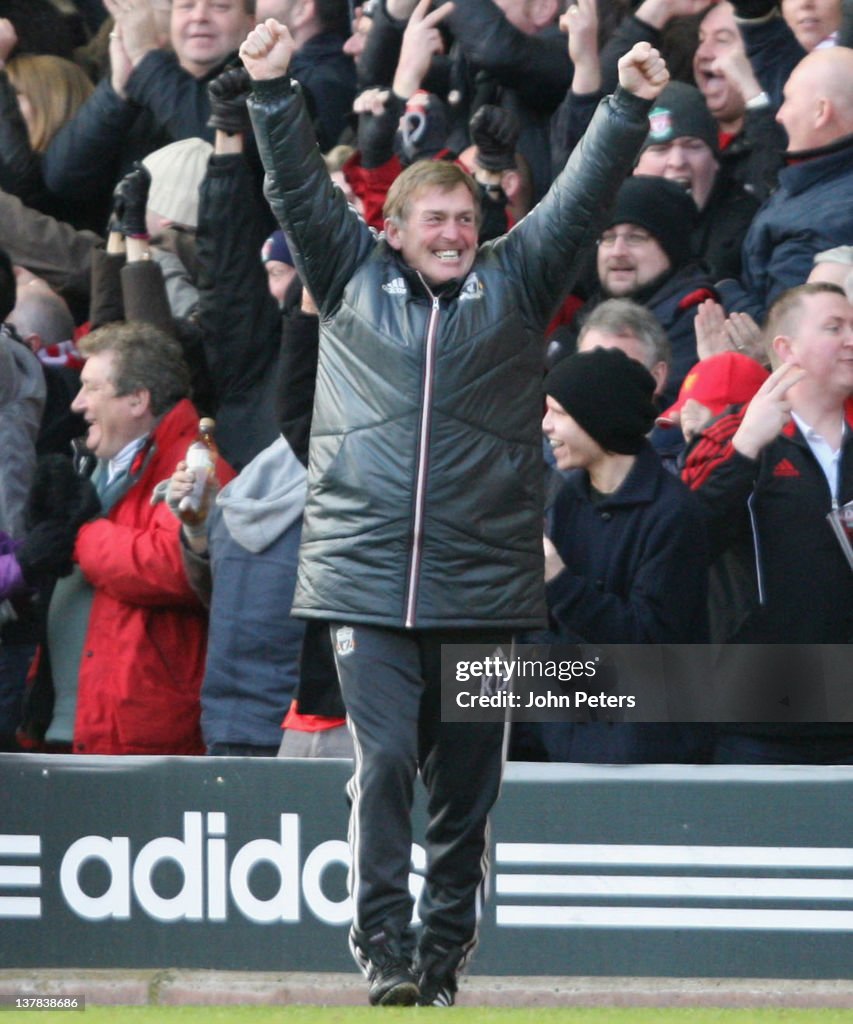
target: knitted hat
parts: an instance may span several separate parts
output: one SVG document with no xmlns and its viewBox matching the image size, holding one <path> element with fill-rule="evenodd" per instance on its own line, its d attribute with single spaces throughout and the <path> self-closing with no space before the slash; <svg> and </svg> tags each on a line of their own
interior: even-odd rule
<svg viewBox="0 0 853 1024">
<path fill-rule="evenodd" d="M 596 348 L 589 352 L 577 353 L 557 363 L 544 380 L 544 390 L 606 451 L 621 454 L 637 454 L 654 423 L 656 411 L 652 399 L 655 388 L 655 380 L 642 364 L 628 357 L 622 350 L 614 348 Z"/>
<path fill-rule="evenodd" d="M 676 402 L 657 418 L 657 425 L 668 428 L 674 424 L 673 415 L 680 411 L 686 402 L 692 398 L 710 409 L 713 414 L 717 415 L 730 405 L 741 404 L 750 401 L 758 389 L 769 375 L 766 369 L 753 359 L 738 352 L 721 352 L 700 361 L 689 371 L 682 384 Z"/>
<path fill-rule="evenodd" d="M 698 89 L 685 83 L 674 81 L 667 85 L 657 99 L 649 115 L 650 129 L 642 148 L 654 145 L 665 144 L 681 137 L 698 138 L 708 145 L 715 157 L 719 156 L 719 143 L 718 126 L 708 108 L 704 98 Z"/>
<path fill-rule="evenodd" d="M 189 138 L 165 146 L 148 155 L 143 161 L 152 178 L 148 199 L 148 208 L 166 219 L 191 228 L 198 227 L 199 188 L 207 170 L 208 160 L 214 149 L 209 143 L 199 138 Z"/>
<path fill-rule="evenodd" d="M 290 266 L 295 266 L 285 236 L 281 230 L 276 230 L 267 238 L 262 247 L 261 252 L 261 261 L 265 264 L 269 261 L 276 261 L 288 264 Z"/>
<path fill-rule="evenodd" d="M 688 263 L 693 254 L 689 236 L 697 216 L 697 208 L 693 200 L 683 187 L 662 177 L 645 175 L 635 175 L 627 178 L 620 189 L 611 215 L 604 226 L 603 231 L 618 224 L 633 224 L 645 229 L 653 235 L 669 258 L 673 271 Z"/>
</svg>

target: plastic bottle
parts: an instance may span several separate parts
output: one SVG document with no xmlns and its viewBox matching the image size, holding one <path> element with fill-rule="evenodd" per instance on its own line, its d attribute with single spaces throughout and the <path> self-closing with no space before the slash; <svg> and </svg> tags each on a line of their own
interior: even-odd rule
<svg viewBox="0 0 853 1024">
<path fill-rule="evenodd" d="M 198 525 L 206 520 L 214 490 L 212 486 L 219 454 L 213 435 L 215 420 L 203 417 L 199 422 L 198 434 L 188 449 L 186 457 L 187 466 L 194 473 L 195 477 L 192 490 L 179 503 L 178 510 L 180 519 L 190 525 Z"/>
</svg>

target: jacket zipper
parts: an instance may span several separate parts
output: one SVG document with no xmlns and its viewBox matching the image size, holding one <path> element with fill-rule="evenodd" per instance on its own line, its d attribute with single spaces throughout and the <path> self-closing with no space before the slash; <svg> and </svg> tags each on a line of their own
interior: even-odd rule
<svg viewBox="0 0 853 1024">
<path fill-rule="evenodd" d="M 431 311 L 427 327 L 424 372 L 424 386 L 421 410 L 415 480 L 413 532 L 405 614 L 405 628 L 414 628 L 418 581 L 423 543 L 423 525 L 428 459 L 428 452 L 435 354 L 435 342 L 439 313 L 439 299 L 427 288 L 432 301 Z"/>
</svg>

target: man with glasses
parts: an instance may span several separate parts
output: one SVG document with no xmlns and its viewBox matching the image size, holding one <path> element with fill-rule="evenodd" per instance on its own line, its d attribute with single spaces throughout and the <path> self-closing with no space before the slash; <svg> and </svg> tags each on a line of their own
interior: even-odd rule
<svg viewBox="0 0 853 1024">
<path fill-rule="evenodd" d="M 694 260 L 690 244 L 691 230 L 697 214 L 695 203 L 682 187 L 661 177 L 635 175 L 624 182 L 620 190 L 612 213 L 598 241 L 596 257 L 597 286 L 571 327 L 558 329 L 552 337 L 551 363 L 574 350 L 577 333 L 589 312 L 605 299 L 627 298 L 645 307 L 657 317 L 666 332 L 672 348 L 670 371 L 661 400 L 669 404 L 674 402 L 682 381 L 697 359 L 693 320 L 700 302 L 715 295 L 711 281 L 703 267 Z"/>
</svg>

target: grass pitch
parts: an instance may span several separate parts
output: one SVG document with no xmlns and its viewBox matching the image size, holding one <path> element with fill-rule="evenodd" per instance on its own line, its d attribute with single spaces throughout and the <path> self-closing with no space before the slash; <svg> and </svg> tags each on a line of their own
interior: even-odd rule
<svg viewBox="0 0 853 1024">
<path fill-rule="evenodd" d="M 428 1017 L 431 1024 L 437 1024 L 448 1015 L 450 1024 L 853 1024 L 853 1009 L 786 1009 L 777 1007 L 739 1010 L 706 1008 L 643 1009 L 579 1008 L 526 1008 L 522 1009 L 458 1007 L 452 1009 L 288 1006 L 240 1006 L 166 1006 L 120 1007 L 90 1006 L 84 1011 L 36 1011 L 7 1011 L 0 1014 L 0 1024 L 11 1024 L 12 1020 L 28 1019 L 34 1024 L 154 1024 L 370 1024 L 425 1024 Z"/>
</svg>

